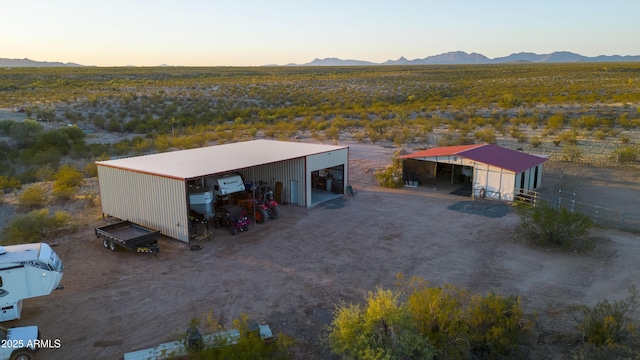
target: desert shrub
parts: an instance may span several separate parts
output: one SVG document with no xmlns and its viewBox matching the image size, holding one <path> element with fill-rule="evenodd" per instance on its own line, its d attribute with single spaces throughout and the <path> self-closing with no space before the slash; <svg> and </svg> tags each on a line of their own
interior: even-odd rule
<svg viewBox="0 0 640 360">
<path fill-rule="evenodd" d="M 67 200 L 73 198 L 77 193 L 84 180 L 83 174 L 75 167 L 71 165 L 63 165 L 55 175 L 55 180 L 53 185 L 52 192 L 57 198 Z"/>
<path fill-rule="evenodd" d="M 7 191 L 9 191 L 15 189 L 20 188 L 22 184 L 21 184 L 20 180 L 13 177 L 4 176 L 0 176 L 0 190 Z"/>
<path fill-rule="evenodd" d="M 585 249 L 585 246 L 590 246 L 591 242 L 587 239 L 576 245 L 576 240 L 587 235 L 593 224 L 592 220 L 588 216 L 576 212 L 572 212 L 563 207 L 556 209 L 544 203 L 534 208 L 522 207 L 518 209 L 522 221 L 516 228 L 516 237 L 540 246 L 555 246 L 567 249 Z"/>
<path fill-rule="evenodd" d="M 474 133 L 474 137 L 480 141 L 486 143 L 491 144 L 495 143 L 496 139 L 496 137 L 494 131 L 488 128 L 485 129 L 477 131 Z"/>
<path fill-rule="evenodd" d="M 407 301 L 409 310 L 422 337 L 428 338 L 437 350 L 438 356 L 444 359 L 493 359 L 516 358 L 518 344 L 525 338 L 531 325 L 530 321 L 526 319 L 517 296 L 504 297 L 490 292 L 486 295 L 475 294 L 465 289 L 448 284 L 438 287 L 431 287 L 428 282 L 420 278 L 413 278 L 406 283 L 400 274 L 400 283 L 411 291 Z"/>
<path fill-rule="evenodd" d="M 50 181 L 54 180 L 55 172 L 55 171 L 50 165 L 46 164 L 41 166 L 36 170 L 35 174 L 36 178 L 40 181 Z"/>
<path fill-rule="evenodd" d="M 563 146 L 561 152 L 561 158 L 565 161 L 576 162 L 580 160 L 582 156 L 582 151 L 575 145 L 566 145 L 568 146 Z"/>
<path fill-rule="evenodd" d="M 533 148 L 538 148 L 542 143 L 542 141 L 540 137 L 538 136 L 534 136 L 530 138 L 530 143 Z"/>
<path fill-rule="evenodd" d="M 24 243 L 40 242 L 47 238 L 56 234 L 69 223 L 71 216 L 67 213 L 63 211 L 59 211 L 51 215 L 48 209 L 44 209 L 34 210 L 26 214 L 16 216 L 3 230 L 1 243 L 5 245 Z"/>
<path fill-rule="evenodd" d="M 353 136 L 354 140 L 355 140 L 359 143 L 364 143 L 365 140 L 367 136 L 365 132 L 363 131 L 357 131 Z"/>
<path fill-rule="evenodd" d="M 527 327 L 523 312 L 520 303 L 520 298 L 514 295 L 505 297 L 490 292 L 484 296 L 477 294 L 472 297 L 466 312 L 469 330 L 469 340 L 470 352 L 474 358 L 501 359 L 505 357 L 513 357 L 517 353 L 516 349 L 518 344 L 525 334 Z"/>
<path fill-rule="evenodd" d="M 398 188 L 402 187 L 404 183 L 402 173 L 400 169 L 395 166 L 390 164 L 383 169 L 375 171 L 374 175 L 379 184 L 384 187 L 394 188 Z"/>
<path fill-rule="evenodd" d="M 632 316 L 638 305 L 638 290 L 634 285 L 629 289 L 629 294 L 625 299 L 611 302 L 606 299 L 597 303 L 592 307 L 583 306 L 582 311 L 582 318 L 578 319 L 577 327 L 581 334 L 582 340 L 597 347 L 613 347 L 636 342 L 637 331 Z"/>
<path fill-rule="evenodd" d="M 617 163 L 623 165 L 629 164 L 635 162 L 638 158 L 638 153 L 639 151 L 635 148 L 631 146 L 624 146 L 619 148 L 614 151 L 614 156 Z"/>
<path fill-rule="evenodd" d="M 434 357 L 435 352 L 428 339 L 422 336 L 416 331 L 415 326 L 407 307 L 401 304 L 398 293 L 378 288 L 375 292 L 369 292 L 364 305 L 342 304 L 335 310 L 335 317 L 330 326 L 329 338 L 332 350 L 336 353 L 344 355 L 350 359 L 376 360 L 381 359 L 430 359 Z"/>
<path fill-rule="evenodd" d="M 24 189 L 21 194 L 18 195 L 18 204 L 24 207 L 27 208 L 41 207 L 45 205 L 48 200 L 48 194 L 46 188 L 41 184 L 32 184 Z"/>
</svg>

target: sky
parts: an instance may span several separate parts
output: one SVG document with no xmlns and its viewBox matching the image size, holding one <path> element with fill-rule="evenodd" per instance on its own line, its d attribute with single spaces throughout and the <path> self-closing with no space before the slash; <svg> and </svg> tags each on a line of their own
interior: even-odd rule
<svg viewBox="0 0 640 360">
<path fill-rule="evenodd" d="M 610 55 L 640 55 L 640 1 L 634 0 L 421 0 L 326 0 L 320 1 L 290 0 L 154 0 L 0 0 L 2 17 L 0 37 L 0 58 L 37 60 L 99 66 L 249 66 L 301 64 L 329 57 L 380 62 L 404 57 L 411 60 L 453 51 L 476 52 L 492 58 L 523 52 L 546 54 L 556 51 L 569 51 L 587 56 Z"/>
</svg>

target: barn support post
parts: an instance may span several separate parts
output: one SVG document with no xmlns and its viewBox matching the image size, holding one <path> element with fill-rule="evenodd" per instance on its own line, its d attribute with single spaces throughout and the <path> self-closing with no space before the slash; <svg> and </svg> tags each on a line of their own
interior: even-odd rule
<svg viewBox="0 0 640 360">
<path fill-rule="evenodd" d="M 455 165 L 455 164 L 452 163 L 451 176 L 450 183 L 453 184 L 454 182 Z"/>
<path fill-rule="evenodd" d="M 191 207 L 190 200 L 188 184 L 189 183 L 185 180 L 184 182 L 186 198 L 187 218 L 187 224 L 184 224 L 184 226 L 187 226 L 187 250 L 191 249 L 191 242 L 193 227 L 191 221 L 189 221 L 190 211 Z M 182 225 L 178 222 L 177 221 L 176 226 L 180 226 Z"/>
</svg>

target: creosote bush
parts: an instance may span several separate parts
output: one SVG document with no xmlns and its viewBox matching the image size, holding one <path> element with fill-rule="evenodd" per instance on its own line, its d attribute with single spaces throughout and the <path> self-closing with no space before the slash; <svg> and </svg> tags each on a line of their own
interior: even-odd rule
<svg viewBox="0 0 640 360">
<path fill-rule="evenodd" d="M 21 206 L 28 209 L 31 208 L 41 207 L 45 205 L 48 200 L 48 195 L 46 190 L 42 184 L 36 183 L 26 187 L 18 197 L 18 201 Z"/>
<path fill-rule="evenodd" d="M 351 359 L 435 359 L 487 359 L 519 358 L 518 346 L 525 338 L 532 323 L 526 319 L 517 296 L 504 297 L 490 292 L 486 295 L 474 294 L 465 289 L 446 284 L 440 287 L 433 287 L 424 279 L 417 277 L 407 280 L 399 273 L 398 278 L 398 291 L 378 289 L 368 294 L 363 305 L 341 303 L 336 309 L 335 317 L 329 328 L 329 338 L 332 350 Z"/>
<path fill-rule="evenodd" d="M 44 209 L 34 210 L 26 214 L 16 216 L 3 230 L 0 242 L 4 245 L 26 243 L 40 242 L 59 233 L 60 230 L 69 224 L 71 217 L 69 214 L 63 211 L 59 211 L 51 215 L 49 209 Z"/>
<path fill-rule="evenodd" d="M 636 335 L 636 326 L 633 321 L 632 316 L 638 305 L 638 287 L 632 286 L 629 291 L 629 295 L 625 299 L 617 301 L 610 302 L 606 299 L 597 303 L 592 307 L 584 306 L 582 310 L 582 317 L 578 322 L 577 328 L 581 333 L 583 341 L 599 347 L 621 345 L 633 339 Z"/>
<path fill-rule="evenodd" d="M 331 325 L 329 337 L 332 349 L 335 353 L 342 354 L 351 359 L 373 360 L 382 359 L 430 359 L 434 357 L 435 351 L 428 338 L 422 336 L 417 332 L 408 307 L 400 303 L 399 294 L 392 291 L 379 288 L 374 292 L 369 292 L 363 305 L 343 304 L 336 309 L 335 317 Z"/>
<path fill-rule="evenodd" d="M 403 186 L 403 179 L 401 170 L 392 165 L 388 165 L 388 166 L 381 170 L 377 170 L 374 174 L 379 184 L 384 187 L 395 188 L 399 188 Z"/>
<path fill-rule="evenodd" d="M 384 187 L 394 188 L 398 188 L 403 187 L 404 183 L 402 171 L 402 160 L 398 158 L 400 152 L 396 151 L 396 152 L 392 158 L 392 163 L 386 166 L 384 169 L 375 171 L 374 175 L 379 184 Z"/>
<path fill-rule="evenodd" d="M 558 210 L 544 203 L 534 208 L 524 206 L 519 208 L 519 213 L 522 221 L 516 229 L 516 238 L 524 240 L 538 246 L 553 246 L 573 250 L 587 250 L 592 246 L 592 242 L 586 237 L 594 224 L 588 216 L 576 212 L 572 212 L 561 206 Z M 584 238 L 582 242 L 576 243 L 580 238 Z"/>
<path fill-rule="evenodd" d="M 13 177 L 4 176 L 0 176 L 0 190 L 5 191 L 5 192 L 20 188 L 22 184 L 21 184 L 20 180 L 17 179 Z"/>
<path fill-rule="evenodd" d="M 84 178 L 82 173 L 78 169 L 71 165 L 63 165 L 55 175 L 55 181 L 53 185 L 52 193 L 59 199 L 68 200 L 74 197 L 78 191 L 79 187 L 82 185 Z"/>
</svg>

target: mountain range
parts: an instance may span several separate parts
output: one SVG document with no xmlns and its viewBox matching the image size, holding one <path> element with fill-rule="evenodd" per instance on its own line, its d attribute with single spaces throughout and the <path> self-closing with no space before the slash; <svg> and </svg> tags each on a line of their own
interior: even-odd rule
<svg viewBox="0 0 640 360">
<path fill-rule="evenodd" d="M 41 61 L 37 61 L 31 60 L 27 58 L 21 59 L 16 59 L 0 58 L 0 66 L 5 68 L 9 67 L 79 67 L 84 65 L 72 63 L 53 62 Z"/>
<path fill-rule="evenodd" d="M 523 52 L 519 53 L 515 53 L 505 57 L 490 58 L 478 53 L 468 53 L 460 51 L 455 51 L 427 57 L 420 59 L 409 60 L 403 57 L 396 60 L 388 60 L 382 63 L 376 63 L 358 60 L 344 60 L 336 58 L 315 59 L 309 63 L 301 64 L 288 64 L 288 66 L 356 66 L 379 65 L 423 65 L 464 64 L 486 64 L 509 63 L 561 63 L 584 62 L 633 62 L 640 61 L 640 55 L 630 56 L 611 55 L 613 56 L 602 55 L 594 57 L 589 57 L 574 53 L 565 51 L 554 52 L 549 54 L 539 54 Z"/>
<path fill-rule="evenodd" d="M 515 53 L 505 57 L 490 58 L 478 53 L 468 53 L 461 51 L 454 51 L 418 59 L 409 60 L 404 57 L 379 63 L 360 60 L 346 60 L 335 58 L 315 59 L 309 63 L 299 64 L 290 63 L 285 66 L 362 66 L 385 65 L 412 65 L 477 64 L 518 63 L 562 63 L 585 62 L 633 62 L 640 61 L 640 55 L 630 56 L 610 55 L 602 55 L 594 57 L 589 57 L 566 51 L 555 52 L 548 54 L 538 54 L 525 52 Z M 0 67 L 80 67 L 85 65 L 73 63 L 38 61 L 31 60 L 27 58 L 19 59 L 0 58 Z M 161 66 L 169 66 L 165 64 Z"/>
</svg>

